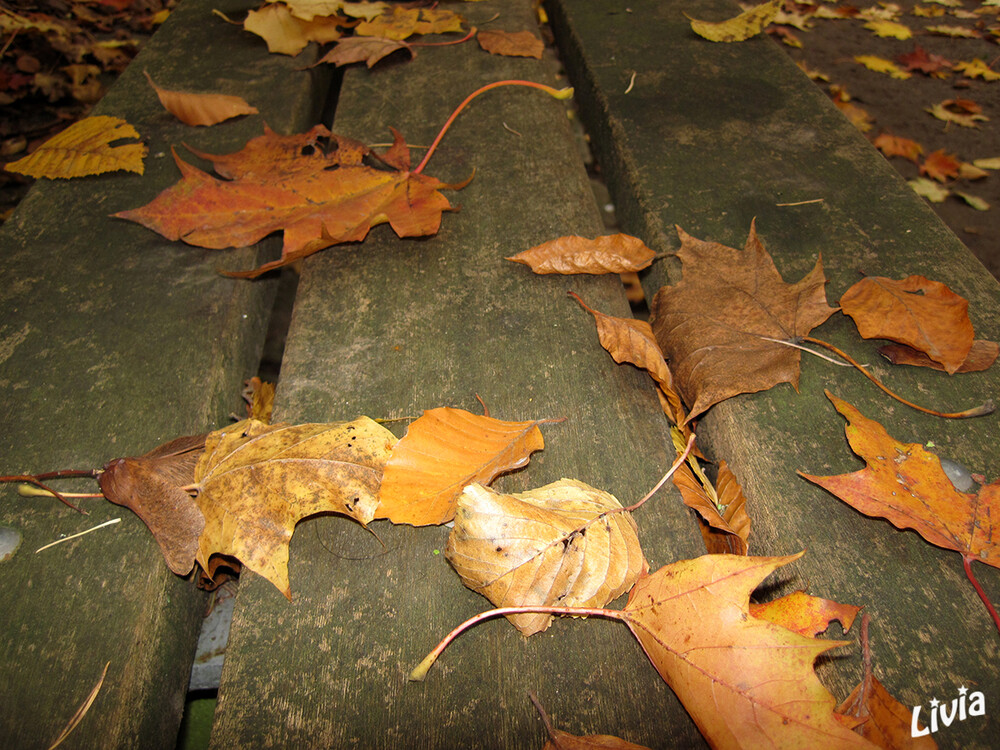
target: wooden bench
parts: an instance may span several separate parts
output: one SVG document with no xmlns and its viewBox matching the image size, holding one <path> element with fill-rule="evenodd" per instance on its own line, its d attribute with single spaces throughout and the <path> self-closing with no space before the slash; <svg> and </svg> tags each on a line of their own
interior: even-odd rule
<svg viewBox="0 0 1000 750">
<path fill-rule="evenodd" d="M 667 425 L 646 375 L 614 364 L 598 343 L 592 321 L 565 293 L 571 289 L 604 313 L 628 315 L 624 292 L 615 277 L 541 277 L 502 258 L 556 236 L 604 234 L 565 105 L 536 92 L 509 88 L 487 93 L 463 113 L 426 171 L 450 183 L 477 172 L 434 237 L 403 241 L 381 226 L 361 245 L 329 249 L 304 261 L 278 387 L 275 420 L 298 422 L 411 417 L 441 404 L 477 410 L 476 393 L 500 419 L 568 418 L 545 429 L 546 449 L 495 486 L 518 492 L 568 475 L 634 502 L 650 488 L 674 458 Z M 544 732 L 526 693 L 534 691 L 560 728 L 574 733 L 612 733 L 651 747 L 694 747 L 704 743 L 693 723 L 622 624 L 564 619 L 527 640 L 502 620 L 482 624 L 452 645 L 424 683 L 407 683 L 406 675 L 450 628 L 491 605 L 462 585 L 442 556 L 449 529 L 374 524 L 380 541 L 346 518 L 322 517 L 300 523 L 290 547 L 291 604 L 264 578 L 243 574 L 211 738 L 213 747 L 541 747 Z M 1000 287 L 772 42 L 763 38 L 736 45 L 710 44 L 693 36 L 677 7 L 645 1 L 615 4 L 554 0 L 546 5 L 581 113 L 624 228 L 662 252 L 676 249 L 675 222 L 693 235 L 741 247 L 752 218 L 786 280 L 801 278 L 822 252 L 833 301 L 864 271 L 898 277 L 917 272 L 944 281 L 968 298 L 979 337 L 997 339 Z M 273 281 L 232 282 L 214 274 L 222 255 L 171 243 L 105 215 L 146 201 L 177 178 L 169 159 L 148 158 L 148 175 L 37 186 L 1 236 L 8 273 L 0 379 L 9 411 L 3 422 L 5 471 L 99 465 L 114 455 L 138 454 L 170 437 L 223 424 L 258 354 Z M 856 373 L 805 361 L 799 395 L 786 386 L 716 405 L 699 423 L 699 445 L 734 468 L 750 501 L 753 555 L 809 552 L 773 585 L 863 605 L 871 612 L 875 671 L 890 690 L 910 705 L 950 699 L 963 683 L 1000 698 L 997 635 L 962 574 L 959 557 L 857 513 L 794 473 L 840 473 L 858 467 L 843 437 L 843 422 L 821 394 L 827 387 L 908 441 L 927 442 L 989 476 L 999 464 L 995 417 L 957 422 L 926 418 L 889 402 Z M 98 503 L 87 520 L 46 501 L 5 501 L 1 523 L 21 528 L 25 545 L 4 568 L 4 653 L 9 666 L 0 733 L 11 747 L 48 744 L 111 660 L 101 695 L 65 746 L 171 746 L 176 731 L 203 598 L 166 570 L 144 526 L 130 514 L 98 544 L 77 541 L 35 556 L 33 550 L 54 536 L 120 513 Z M 230 80 L 276 130 L 302 132 L 315 122 L 326 84 L 237 30 L 210 25 L 212 7 L 234 15 L 248 3 L 186 0 L 101 105 L 103 113 L 124 115 L 152 140 L 152 154 L 186 139 L 204 151 L 232 151 L 261 129 L 257 117 L 192 135 L 160 112 L 139 78 L 144 64 L 161 85 Z M 562 85 L 557 61 L 491 57 L 470 44 L 421 51 L 416 60 L 345 71 L 332 129 L 368 143 L 388 140 L 389 125 L 425 146 L 456 103 L 480 85 L 509 77 Z M 636 514 L 650 568 L 703 554 L 697 526 L 670 487 Z M 898 368 L 890 375 L 894 388 L 926 402 L 963 408 L 1000 393 L 996 371 L 951 378 Z M 941 747 L 988 747 L 1000 733 L 1000 711 L 935 734 Z M 818 667 L 823 681 L 841 698 L 861 679 L 857 649 L 844 648 Z M 887 375 L 846 319 L 835 316 L 821 330 L 823 336 Z M 490 28 L 536 28 L 530 0 L 510 0 Z M 648 296 L 679 273 L 658 262 L 644 278 Z M 271 246 L 224 257 L 227 267 L 248 267 Z M 459 8 L 476 26 L 497 11 L 485 2 Z M 1000 574 L 977 565 L 992 599 L 1000 600 Z M 699 3 L 698 16 L 726 17 L 733 5 Z M 60 230 L 54 215 L 74 220 Z"/>
</svg>

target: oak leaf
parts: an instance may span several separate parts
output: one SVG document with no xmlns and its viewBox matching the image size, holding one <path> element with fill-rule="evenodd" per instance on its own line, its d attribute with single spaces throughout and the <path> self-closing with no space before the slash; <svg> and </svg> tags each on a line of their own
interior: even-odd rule
<svg viewBox="0 0 1000 750">
<path fill-rule="evenodd" d="M 632 590 L 622 618 L 639 641 L 655 668 L 677 695 L 712 748 L 782 747 L 825 748 L 870 748 L 875 747 L 843 725 L 834 714 L 835 700 L 817 678 L 812 664 L 820 654 L 846 643 L 807 637 L 751 615 L 749 595 L 772 571 L 800 557 L 744 557 L 732 555 L 710 555 L 675 563 L 640 578 Z"/>
<path fill-rule="evenodd" d="M 352 421 L 326 424 L 268 425 L 253 419 L 210 433 L 195 471 L 196 501 L 206 521 L 198 546 L 197 561 L 207 571 L 213 554 L 233 555 L 247 567 L 271 581 L 286 597 L 291 598 L 288 576 L 288 546 L 296 523 L 307 516 L 322 512 L 340 513 L 366 525 L 373 518 L 383 469 L 396 439 L 391 432 L 365 416 Z"/>
<path fill-rule="evenodd" d="M 986 370 L 995 362 L 1000 352 L 1000 346 L 995 342 L 977 339 L 973 343 L 968 355 L 962 363 L 954 372 L 958 373 L 975 372 Z M 933 360 L 922 352 L 902 344 L 893 344 L 879 347 L 878 352 L 893 364 L 927 367 L 942 371 L 946 370 L 943 365 Z"/>
<path fill-rule="evenodd" d="M 656 254 L 638 238 L 623 234 L 615 234 L 598 237 L 592 240 L 577 236 L 564 236 L 541 244 L 505 259 L 527 265 L 537 274 L 596 274 L 636 272 L 650 266 Z"/>
<path fill-rule="evenodd" d="M 690 406 L 688 421 L 716 403 L 738 394 L 761 391 L 786 382 L 798 387 L 800 351 L 768 339 L 792 341 L 806 335 L 836 311 L 826 302 L 821 259 L 802 280 L 788 285 L 782 279 L 752 225 L 744 251 L 693 238 L 678 227 L 681 244 L 677 254 L 682 263 L 683 277 L 679 284 L 660 288 L 652 303 L 652 329 L 671 366 L 679 394 Z"/>
<path fill-rule="evenodd" d="M 438 231 L 442 213 L 452 207 L 440 190 L 458 189 L 464 185 L 448 185 L 426 175 L 409 171 L 409 152 L 400 134 L 394 131 L 394 146 L 378 157 L 393 169 L 379 169 L 359 163 L 359 152 L 352 148 L 339 148 L 326 155 L 316 153 L 283 159 L 280 171 L 262 169 L 256 160 L 248 168 L 237 157 L 211 157 L 225 162 L 233 180 L 218 179 L 174 156 L 183 178 L 144 207 L 115 213 L 116 217 L 138 222 L 167 238 L 210 249 L 249 246 L 275 231 L 285 232 L 281 258 L 249 271 L 227 273 L 235 277 L 253 278 L 335 244 L 364 240 L 372 226 L 388 222 L 399 237 L 426 236 Z M 283 137 L 268 133 L 255 151 L 288 153 L 286 145 L 298 143 L 304 135 Z M 337 138 L 337 143 L 357 143 Z"/>
<path fill-rule="evenodd" d="M 544 42 L 529 31 L 509 32 L 498 30 L 478 31 L 477 40 L 482 49 L 494 55 L 541 59 L 544 48 Z"/>
<path fill-rule="evenodd" d="M 532 452 L 545 448 L 538 421 L 508 422 L 449 407 L 440 407 L 426 412 L 411 424 L 405 436 L 399 442 L 386 466 L 375 517 L 413 525 L 438 525 L 452 520 L 463 488 L 473 482 L 487 484 L 500 474 L 526 465 Z"/>
<path fill-rule="evenodd" d="M 38 178 L 63 179 L 92 175 L 121 170 L 144 174 L 143 159 L 148 150 L 143 143 L 127 143 L 113 146 L 109 144 L 124 139 L 139 138 L 137 131 L 125 121 L 119 118 L 104 115 L 88 117 L 80 120 L 46 141 L 31 154 L 5 166 L 5 170 Z"/>
<path fill-rule="evenodd" d="M 853 319 L 862 337 L 887 339 L 901 343 L 920 351 L 941 364 L 947 372 L 954 373 L 963 364 L 973 345 L 974 331 L 968 315 L 968 301 L 951 290 L 944 284 L 918 275 L 913 275 L 901 280 L 895 280 L 883 277 L 866 277 L 852 286 L 845 292 L 840 301 L 842 311 Z"/>
<path fill-rule="evenodd" d="M 743 41 L 757 35 L 772 22 L 783 5 L 782 0 L 768 0 L 734 17 L 721 22 L 710 22 L 689 18 L 692 30 L 700 36 L 711 41 L 728 43 Z"/>
<path fill-rule="evenodd" d="M 257 109 L 249 104 L 241 97 L 229 95 L 196 93 L 169 90 L 159 87 L 146 71 L 146 78 L 156 93 L 162 105 L 172 114 L 185 124 L 193 126 L 210 126 L 234 117 L 258 113 Z"/>
<path fill-rule="evenodd" d="M 849 474 L 833 476 L 817 476 L 799 472 L 804 478 L 821 486 L 865 515 L 885 518 L 898 528 L 914 530 L 931 544 L 960 552 L 969 559 L 976 559 L 994 567 L 1000 567 L 1000 482 L 982 486 L 976 495 L 956 491 L 942 468 L 939 458 L 916 443 L 901 443 L 892 438 L 882 425 L 865 417 L 854 406 L 826 392 L 836 409 L 849 421 L 845 429 L 850 447 L 866 461 L 866 468 Z"/>
<path fill-rule="evenodd" d="M 845 632 L 850 630 L 856 617 L 861 610 L 859 606 L 843 604 L 826 599 L 809 595 L 802 591 L 797 591 L 770 602 L 750 604 L 750 614 L 754 617 L 769 621 L 805 636 L 813 636 L 825 632 L 832 621 L 837 620 Z"/>
<path fill-rule="evenodd" d="M 565 479 L 522 493 L 502 494 L 475 483 L 465 488 L 458 502 L 455 525 L 448 539 L 446 556 L 467 587 L 486 597 L 498 607 L 524 605 L 601 607 L 630 589 L 647 567 L 638 540 L 636 524 L 614 496 L 575 480 Z M 525 636 L 546 630 L 554 617 L 548 613 L 509 614 L 508 618 Z"/>
</svg>

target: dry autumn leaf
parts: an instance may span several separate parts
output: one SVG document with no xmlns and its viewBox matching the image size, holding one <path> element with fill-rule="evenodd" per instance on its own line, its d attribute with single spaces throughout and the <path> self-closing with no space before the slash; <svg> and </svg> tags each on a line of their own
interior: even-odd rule
<svg viewBox="0 0 1000 750">
<path fill-rule="evenodd" d="M 340 25 L 345 22 L 337 18 L 318 17 L 307 21 L 293 15 L 289 8 L 282 4 L 269 4 L 258 10 L 250 10 L 244 22 L 244 29 L 262 38 L 266 43 L 270 53 L 294 56 L 298 54 L 312 41 L 322 44 L 335 41 L 341 37 Z"/>
<path fill-rule="evenodd" d="M 924 174 L 941 183 L 958 177 L 961 167 L 961 162 L 952 154 L 946 153 L 942 148 L 929 154 L 920 166 L 920 173 Z"/>
<path fill-rule="evenodd" d="M 192 126 L 210 126 L 237 116 L 259 113 L 257 109 L 249 104 L 241 97 L 229 95 L 195 93 L 167 90 L 158 86 L 146 71 L 146 78 L 156 93 L 163 107 L 185 124 Z"/>
<path fill-rule="evenodd" d="M 355 27 L 354 33 L 359 36 L 374 36 L 401 41 L 414 34 L 441 34 L 462 31 L 463 17 L 451 10 L 428 8 L 406 8 L 394 5 L 390 9 L 371 19 L 363 21 Z"/>
<path fill-rule="evenodd" d="M 636 524 L 614 496 L 575 480 L 565 479 L 525 492 L 506 495 L 474 483 L 465 488 L 459 500 L 454 527 L 448 538 L 446 557 L 467 587 L 483 595 L 497 606 L 555 605 L 564 606 L 602 607 L 630 589 L 647 567 L 638 540 Z M 512 614 L 509 621 L 526 636 L 543 631 L 551 624 L 552 614 Z"/>
<path fill-rule="evenodd" d="M 961 99 L 950 99 L 940 102 L 925 110 L 936 118 L 946 122 L 953 122 L 961 126 L 973 128 L 978 127 L 977 122 L 988 121 L 988 117 L 982 114 L 982 107 L 973 100 Z"/>
<path fill-rule="evenodd" d="M 481 48 L 491 54 L 505 56 L 526 57 L 541 59 L 544 48 L 544 43 L 529 31 L 507 32 L 500 30 L 478 31 L 477 40 Z"/>
<path fill-rule="evenodd" d="M 914 163 L 918 162 L 919 158 L 923 153 L 923 149 L 921 145 L 915 141 L 905 138 L 891 135 L 887 133 L 883 133 L 873 140 L 873 145 L 881 151 L 886 157 L 899 156 L 905 158 Z"/>
<path fill-rule="evenodd" d="M 410 425 L 405 437 L 399 441 L 386 466 L 375 516 L 399 523 L 418 525 L 437 525 L 453 520 L 459 498 L 465 486 L 473 482 L 487 484 L 500 474 L 528 464 L 530 454 L 545 447 L 538 421 L 508 422 L 449 407 L 441 407 L 427 411 Z"/>
<path fill-rule="evenodd" d="M 913 51 L 896 57 L 897 62 L 901 63 L 908 72 L 918 71 L 926 75 L 945 79 L 949 74 L 946 68 L 951 68 L 952 63 L 942 56 L 926 52 L 920 45 L 916 45 Z"/>
<path fill-rule="evenodd" d="M 634 744 L 617 737 L 608 735 L 595 735 L 577 736 L 558 729 L 554 727 L 551 720 L 534 694 L 529 691 L 529 696 L 543 720 L 549 739 L 541 750 L 650 750 L 646 747 Z"/>
<path fill-rule="evenodd" d="M 818 635 L 826 631 L 832 621 L 837 620 L 845 632 L 850 630 L 861 607 L 853 605 L 848 605 L 809 595 L 802 591 L 797 591 L 767 603 L 750 603 L 750 614 L 754 617 L 772 622 L 807 637 Z"/>
<path fill-rule="evenodd" d="M 883 58 L 871 55 L 862 55 L 853 57 L 856 62 L 875 72 L 884 73 L 891 76 L 892 78 L 904 80 L 910 78 L 911 74 L 901 69 L 891 61 Z"/>
<path fill-rule="evenodd" d="M 905 365 L 927 367 L 942 371 L 946 370 L 943 365 L 933 360 L 922 352 L 902 344 L 884 345 L 878 349 L 879 353 L 895 365 Z M 975 340 L 967 356 L 955 373 L 977 372 L 985 370 L 992 366 L 1000 353 L 1000 346 L 995 342 L 983 340 Z"/>
<path fill-rule="evenodd" d="M 757 35 L 767 26 L 771 23 L 783 5 L 782 0 L 769 0 L 734 17 L 721 22 L 710 22 L 689 18 L 692 30 L 700 36 L 711 41 L 728 43 L 743 41 Z"/>
<path fill-rule="evenodd" d="M 678 227 L 681 244 L 677 254 L 682 263 L 683 277 L 679 284 L 660 288 L 652 303 L 652 329 L 670 364 L 680 395 L 690 406 L 688 421 L 713 405 L 736 394 L 761 391 L 786 382 L 798 387 L 800 352 L 776 341 L 792 341 L 806 335 L 836 311 L 826 303 L 821 261 L 802 279 L 794 284 L 785 284 L 752 225 L 744 251 L 691 237 Z"/>
<path fill-rule="evenodd" d="M 129 143 L 113 146 L 109 144 L 124 139 L 136 139 L 140 137 L 136 130 L 122 119 L 103 115 L 84 118 L 46 141 L 31 154 L 5 166 L 5 170 L 38 178 L 63 179 L 92 175 L 121 170 L 144 174 L 143 160 L 148 150 L 143 143 Z"/>
<path fill-rule="evenodd" d="M 887 37 L 902 40 L 910 39 L 912 35 L 911 29 L 903 24 L 894 21 L 882 20 L 873 20 L 865 24 L 864 28 L 871 30 L 876 36 L 885 38 Z"/>
<path fill-rule="evenodd" d="M 370 68 L 385 57 L 401 49 L 407 50 L 410 54 L 411 59 L 417 55 L 414 48 L 403 41 L 378 37 L 349 37 L 338 42 L 336 46 L 319 59 L 316 64 L 331 63 L 338 67 L 359 62 L 365 62 L 367 67 Z"/>
<path fill-rule="evenodd" d="M 393 434 L 366 416 L 352 421 L 326 424 L 268 425 L 252 419 L 209 434 L 195 473 L 196 501 L 206 521 L 198 546 L 197 562 L 207 571 L 212 554 L 233 555 L 247 567 L 268 579 L 289 599 L 288 545 L 296 524 L 304 517 L 322 512 L 340 513 L 365 524 L 373 518 L 382 473 L 395 441 Z"/>
<path fill-rule="evenodd" d="M 719 462 L 716 486 L 712 485 L 698 467 L 701 478 L 696 477 L 692 466 L 697 467 L 696 458 L 689 457 L 688 462 L 677 471 L 671 479 L 680 492 L 683 502 L 698 514 L 700 528 L 707 552 L 711 554 L 724 554 L 747 555 L 749 550 L 749 539 L 751 520 L 746 510 L 746 499 L 738 482 L 724 460 Z"/>
<path fill-rule="evenodd" d="M 976 58 L 968 62 L 958 62 L 953 66 L 955 71 L 961 73 L 968 78 L 980 78 L 986 81 L 995 81 L 1000 80 L 1000 74 L 994 71 L 981 59 Z"/>
<path fill-rule="evenodd" d="M 974 340 L 974 330 L 968 315 L 968 301 L 950 290 L 945 284 L 916 275 L 898 281 L 883 277 L 867 277 L 858 282 L 845 292 L 840 301 L 842 311 L 853 319 L 862 337 L 869 339 L 889 339 L 916 349 L 942 365 L 947 372 L 954 373 L 961 367 L 970 351 Z"/>
<path fill-rule="evenodd" d="M 636 272 L 650 266 L 656 254 L 638 238 L 623 234 L 598 236 L 593 240 L 577 236 L 564 236 L 538 245 L 505 259 L 527 265 L 537 274 L 596 274 Z"/>
</svg>

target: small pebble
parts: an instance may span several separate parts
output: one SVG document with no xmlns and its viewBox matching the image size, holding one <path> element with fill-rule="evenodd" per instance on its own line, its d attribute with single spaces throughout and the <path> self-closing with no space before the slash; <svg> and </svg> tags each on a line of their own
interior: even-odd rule
<svg viewBox="0 0 1000 750">
<path fill-rule="evenodd" d="M 20 546 L 22 540 L 21 533 L 15 529 L 8 527 L 0 527 L 0 562 L 4 562 L 10 559 L 15 553 Z"/>
</svg>

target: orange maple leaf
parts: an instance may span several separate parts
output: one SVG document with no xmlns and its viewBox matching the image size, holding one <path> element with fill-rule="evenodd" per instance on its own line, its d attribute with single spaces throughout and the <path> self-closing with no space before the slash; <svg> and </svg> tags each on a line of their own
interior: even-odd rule
<svg viewBox="0 0 1000 750">
<path fill-rule="evenodd" d="M 906 138 L 895 136 L 887 133 L 883 133 L 873 140 L 873 145 L 881 151 L 887 157 L 900 156 L 913 162 L 917 163 L 919 156 L 923 154 L 923 149 L 921 145 L 915 141 Z"/>
<path fill-rule="evenodd" d="M 943 183 L 950 179 L 958 178 L 961 163 L 954 155 L 946 153 L 942 148 L 927 156 L 924 162 L 919 168 L 921 174 L 925 174 L 933 179 Z"/>
</svg>

